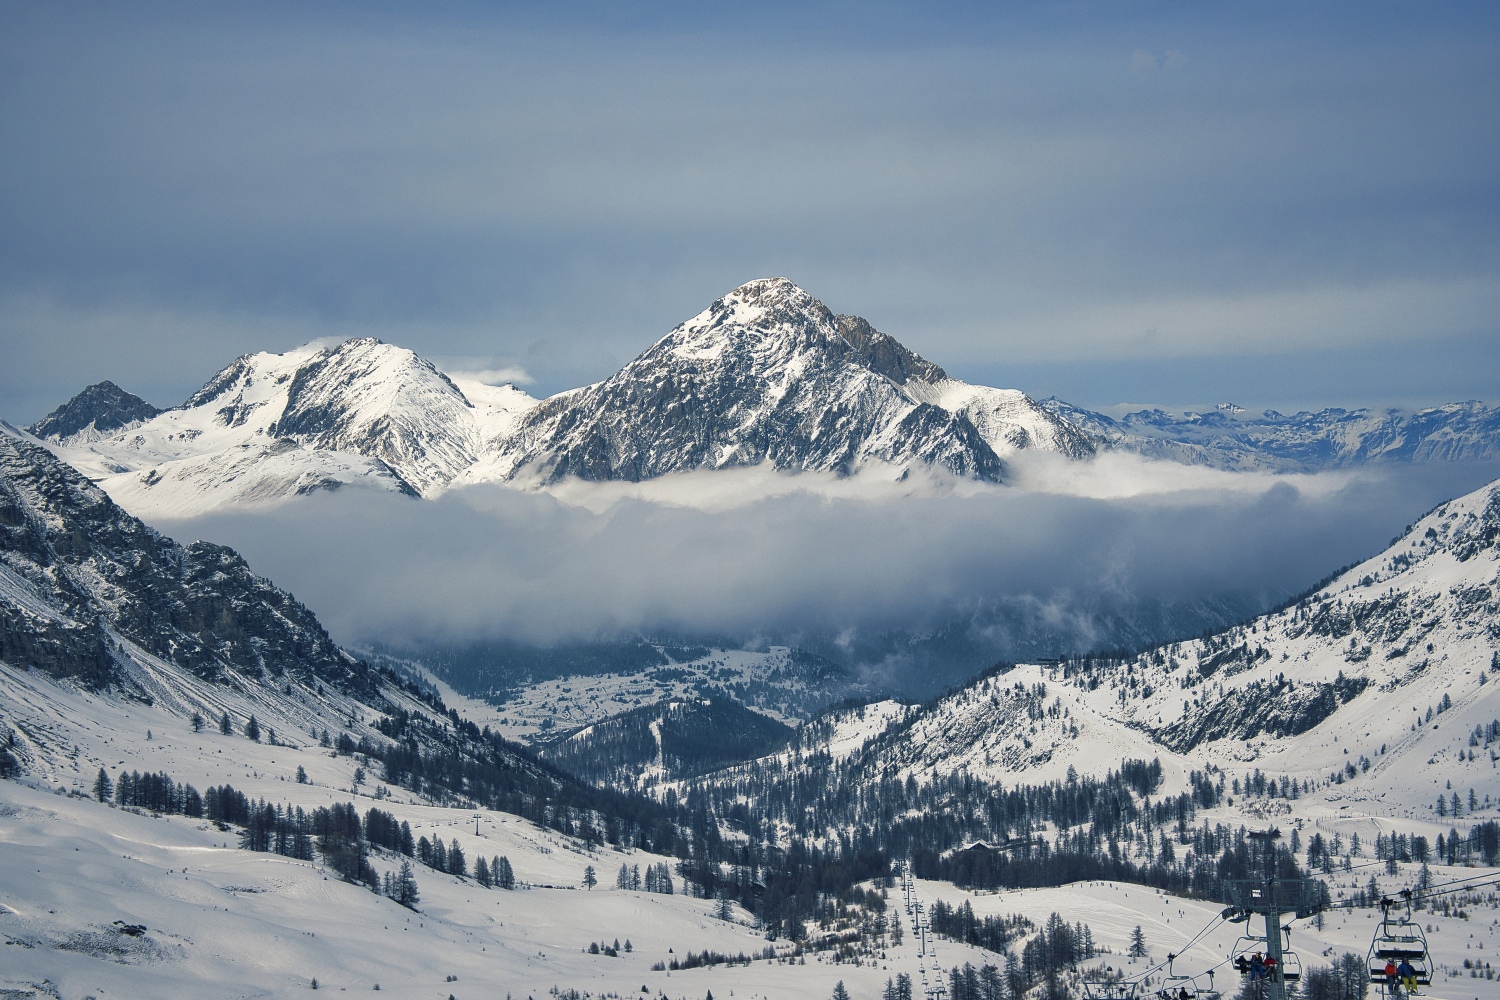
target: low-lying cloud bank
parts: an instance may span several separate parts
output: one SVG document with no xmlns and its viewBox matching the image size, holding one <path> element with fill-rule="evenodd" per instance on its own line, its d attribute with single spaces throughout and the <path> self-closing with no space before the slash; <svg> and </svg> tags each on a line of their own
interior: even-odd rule
<svg viewBox="0 0 1500 1000">
<path fill-rule="evenodd" d="M 1042 463 L 1020 467 L 1017 488 L 931 483 L 877 484 L 749 472 L 696 474 L 639 486 L 575 484 L 557 494 L 492 487 L 459 489 L 431 502 L 351 491 L 307 498 L 269 511 L 218 515 L 159 526 L 179 539 L 199 537 L 233 545 L 262 573 L 309 603 L 341 641 L 405 643 L 504 639 L 541 644 L 642 632 L 732 636 L 750 640 L 802 635 L 849 636 L 928 631 L 961 620 L 991 631 L 994 648 L 1038 652 L 1038 641 L 1081 650 L 1136 637 L 1187 623 L 1258 610 L 1383 547 L 1391 536 L 1432 505 L 1493 479 L 1496 469 L 1436 464 L 1295 477 L 1228 474 L 1122 457 L 1086 467 Z"/>
</svg>

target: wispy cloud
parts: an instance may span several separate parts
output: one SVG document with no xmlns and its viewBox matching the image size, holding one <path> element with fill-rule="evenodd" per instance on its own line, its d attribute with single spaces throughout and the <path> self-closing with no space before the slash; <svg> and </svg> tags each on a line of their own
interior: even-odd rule
<svg viewBox="0 0 1500 1000">
<path fill-rule="evenodd" d="M 521 386 L 533 384 L 536 379 L 524 368 L 517 365 L 503 365 L 484 367 L 439 362 L 439 368 L 455 379 L 466 379 L 489 385 L 499 385 L 510 384 Z"/>
</svg>

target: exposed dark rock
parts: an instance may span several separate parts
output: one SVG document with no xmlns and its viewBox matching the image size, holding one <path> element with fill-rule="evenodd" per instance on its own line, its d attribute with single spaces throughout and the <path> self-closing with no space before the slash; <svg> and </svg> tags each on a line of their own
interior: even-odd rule
<svg viewBox="0 0 1500 1000">
<path fill-rule="evenodd" d="M 107 380 L 87 387 L 67 402 L 28 428 L 31 433 L 48 440 L 60 441 L 88 431 L 101 434 L 147 420 L 162 411 Z"/>
<path fill-rule="evenodd" d="M 748 282 L 663 338 L 609 380 L 544 401 L 525 415 L 513 436 L 497 445 L 515 472 L 529 468 L 551 482 L 570 476 L 591 480 L 642 480 L 686 470 L 767 464 L 779 470 L 854 473 L 863 462 L 883 462 L 899 467 L 925 463 L 964 477 L 1001 481 L 1007 467 L 967 416 L 915 401 L 901 390 L 910 381 L 944 379 L 944 372 L 857 317 L 839 316 L 785 278 Z"/>
<path fill-rule="evenodd" d="M 0 599 L 0 656 L 17 666 L 29 666 L 97 688 L 117 680 L 105 627 L 206 679 L 216 679 L 226 667 L 252 676 L 289 674 L 299 679 L 319 681 L 366 700 L 379 698 L 374 671 L 337 647 L 308 608 L 252 571 L 233 550 L 201 541 L 182 547 L 123 511 L 99 489 L 43 449 L 7 435 L 0 435 L 0 563 L 57 614 L 52 620 Z"/>
<path fill-rule="evenodd" d="M 1301 734 L 1316 726 L 1365 689 L 1369 681 L 1364 677 L 1346 678 L 1342 676 L 1332 683 L 1298 684 L 1279 678 L 1269 683 L 1258 681 L 1230 692 L 1205 710 L 1166 727 L 1156 733 L 1158 740 L 1171 750 L 1184 753 L 1204 742 L 1226 738 L 1249 739 L 1259 736 L 1283 737 Z"/>
</svg>

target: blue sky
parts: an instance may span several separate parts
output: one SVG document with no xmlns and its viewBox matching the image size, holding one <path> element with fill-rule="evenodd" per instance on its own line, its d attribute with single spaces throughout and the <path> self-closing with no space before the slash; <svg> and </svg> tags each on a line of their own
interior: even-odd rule
<svg viewBox="0 0 1500 1000">
<path fill-rule="evenodd" d="M 5 4 L 0 11 L 0 418 L 28 423 L 88 382 L 109 378 L 161 405 L 178 402 L 233 356 L 322 338 L 375 334 L 457 369 L 525 371 L 537 393 L 598 380 L 724 291 L 755 276 L 786 274 L 838 311 L 858 313 L 959 376 L 1103 408 L 1123 404 L 1313 407 L 1500 397 L 1500 9 L 1492 4 L 1253 4 L 769 5 L 157 5 Z"/>
</svg>

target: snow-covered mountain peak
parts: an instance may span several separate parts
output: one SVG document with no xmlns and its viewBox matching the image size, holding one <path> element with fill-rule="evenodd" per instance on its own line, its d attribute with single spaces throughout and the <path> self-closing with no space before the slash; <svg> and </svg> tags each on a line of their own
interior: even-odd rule
<svg viewBox="0 0 1500 1000">
<path fill-rule="evenodd" d="M 839 363 L 857 365 L 902 386 L 915 379 L 935 384 L 948 378 L 945 372 L 858 316 L 839 315 L 786 277 L 759 279 L 743 284 L 667 335 L 658 345 L 684 361 L 717 361 L 736 346 L 762 363 L 789 360 L 801 351 L 830 353 Z"/>
<path fill-rule="evenodd" d="M 87 387 L 67 402 L 28 428 L 31 433 L 43 439 L 60 442 L 65 441 L 84 442 L 97 439 L 119 429 L 131 427 L 158 414 L 159 410 L 144 400 L 122 389 L 108 380 Z"/>
<path fill-rule="evenodd" d="M 106 435 L 60 442 L 59 453 L 134 509 L 172 515 L 193 514 L 217 507 L 262 504 L 317 490 L 360 485 L 424 496 L 432 496 L 473 463 L 489 439 L 509 428 L 516 414 L 536 401 L 513 387 L 470 386 L 477 403 L 449 377 L 410 350 L 371 338 L 355 338 L 336 344 L 312 343 L 280 354 L 265 352 L 244 355 L 225 367 L 181 405 Z"/>
<path fill-rule="evenodd" d="M 1022 451 L 1050 452 L 1081 461 L 1103 450 L 1133 451 L 1151 458 L 1237 470 L 1316 471 L 1371 463 L 1488 460 L 1500 455 L 1500 412 L 1471 401 L 1417 412 L 1326 409 L 1316 413 L 1250 415 L 1227 403 L 1200 415 L 1145 410 L 1117 420 L 1052 399 L 1038 403 L 1022 391 L 964 383 L 860 317 L 837 313 L 784 276 L 746 281 L 673 329 L 610 378 L 538 401 L 519 389 L 449 376 L 410 350 L 369 338 L 311 344 L 280 354 L 246 354 L 222 370 L 182 405 L 164 413 L 106 383 L 90 388 L 33 429 L 117 499 L 141 515 L 189 516 L 217 508 L 272 503 L 310 492 L 358 484 L 428 498 L 454 485 L 500 482 L 548 487 L 566 480 L 639 482 L 679 473 L 754 467 L 778 473 L 812 472 L 904 482 L 912 472 L 994 483 L 1008 482 L 1008 461 Z"/>
<path fill-rule="evenodd" d="M 744 283 L 714 302 L 705 313 L 724 317 L 726 322 L 752 326 L 767 316 L 805 315 L 821 318 L 832 318 L 832 312 L 812 295 L 786 277 L 768 277 L 754 280 Z"/>
<path fill-rule="evenodd" d="M 761 369 L 804 351 L 844 346 L 836 331 L 834 314 L 822 303 L 786 278 L 768 278 L 747 282 L 712 303 L 707 309 L 677 327 L 632 363 L 660 364 L 663 353 L 686 364 L 752 361 Z"/>
<path fill-rule="evenodd" d="M 566 478 L 639 481 L 669 473 L 767 464 L 784 472 L 821 471 L 850 476 L 865 468 L 899 476 L 917 465 L 933 467 L 959 477 L 997 482 L 1006 478 L 1003 456 L 1025 447 L 1053 448 L 1076 458 L 1093 453 L 1087 437 L 1066 427 L 1020 392 L 966 386 L 859 317 L 839 315 L 786 278 L 764 278 L 741 285 L 662 338 L 614 376 L 598 384 L 549 399 L 521 419 L 514 435 L 496 441 L 492 454 L 480 464 L 485 477 L 553 482 Z"/>
</svg>

